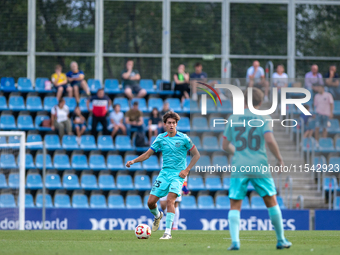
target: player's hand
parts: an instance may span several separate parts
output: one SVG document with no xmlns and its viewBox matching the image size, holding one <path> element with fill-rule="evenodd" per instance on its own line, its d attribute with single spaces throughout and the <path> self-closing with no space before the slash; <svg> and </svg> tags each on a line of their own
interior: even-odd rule
<svg viewBox="0 0 340 255">
<path fill-rule="evenodd" d="M 186 178 L 189 172 L 188 170 L 182 170 L 179 174 L 180 177 L 184 179 Z"/>
<path fill-rule="evenodd" d="M 132 161 L 128 161 L 126 164 L 126 168 L 127 166 L 128 168 L 135 163 L 134 160 L 130 160 Z"/>
<path fill-rule="evenodd" d="M 281 173 L 283 169 L 283 168 L 285 165 L 283 159 L 279 159 L 281 160 L 278 160 L 277 165 L 280 166 L 280 170 L 279 173 Z"/>
</svg>

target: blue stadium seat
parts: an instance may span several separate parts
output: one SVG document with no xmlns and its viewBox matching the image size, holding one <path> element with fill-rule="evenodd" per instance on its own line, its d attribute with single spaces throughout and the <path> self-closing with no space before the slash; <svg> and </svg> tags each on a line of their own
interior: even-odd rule
<svg viewBox="0 0 340 255">
<path fill-rule="evenodd" d="M 104 195 L 98 194 L 93 194 L 95 195 L 91 195 L 90 200 L 90 207 L 93 208 L 107 208 L 106 199 Z"/>
<path fill-rule="evenodd" d="M 192 127 L 191 131 L 200 132 L 208 132 L 210 131 L 208 126 L 208 122 L 206 118 L 204 117 L 194 117 L 192 121 Z"/>
<path fill-rule="evenodd" d="M 213 116 L 209 118 L 209 124 L 211 131 L 216 132 L 220 132 L 220 133 L 224 131 L 226 126 L 226 124 L 222 124 L 225 122 L 223 122 L 223 118 L 221 117 L 213 117 Z M 215 124 L 215 128 L 214 125 L 214 120 L 216 120 Z"/>
<path fill-rule="evenodd" d="M 59 137 L 58 135 L 46 135 L 44 139 L 45 143 L 45 146 L 47 150 L 56 150 L 61 148 Z"/>
<path fill-rule="evenodd" d="M 212 99 L 207 99 L 207 113 L 216 113 L 217 110 L 214 102 Z M 219 99 L 218 102 L 215 103 L 221 104 L 219 102 Z"/>
<path fill-rule="evenodd" d="M 53 158 L 53 162 L 54 168 L 56 168 L 58 170 L 66 170 L 71 168 L 70 162 L 69 160 L 69 156 L 66 154 L 55 154 Z"/>
<path fill-rule="evenodd" d="M 335 178 L 329 177 L 325 177 L 323 183 L 323 187 L 324 191 L 329 191 L 329 189 L 333 190 L 338 188 L 337 180 Z"/>
<path fill-rule="evenodd" d="M 8 187 L 6 178 L 4 174 L 2 173 L 0 173 L 0 189 L 4 189 Z"/>
<path fill-rule="evenodd" d="M 205 178 L 205 186 L 207 190 L 213 191 L 222 190 L 222 186 L 220 177 L 216 176 L 210 176 Z"/>
<path fill-rule="evenodd" d="M 87 130 L 92 130 L 92 116 L 89 116 L 87 122 Z M 101 123 L 98 122 L 97 127 L 97 131 L 102 131 L 103 127 Z"/>
<path fill-rule="evenodd" d="M 333 114 L 337 116 L 340 115 L 340 101 L 339 100 L 335 100 L 334 103 L 334 107 Z"/>
<path fill-rule="evenodd" d="M 333 139 L 331 138 L 320 138 L 319 141 L 319 146 L 317 151 L 321 153 L 328 153 L 335 152 L 334 144 L 333 143 Z"/>
<path fill-rule="evenodd" d="M 112 137 L 109 135 L 99 135 L 97 141 L 98 139 L 98 149 L 103 151 L 114 150 L 114 146 Z"/>
<path fill-rule="evenodd" d="M 242 202 L 242 204 L 241 208 L 244 209 L 250 209 L 250 205 L 248 197 L 245 197 Z"/>
<path fill-rule="evenodd" d="M 16 204 L 15 199 L 13 194 L 0 194 L 0 208 L 15 208 L 16 206 Z"/>
<path fill-rule="evenodd" d="M 336 139 L 336 141 L 335 148 L 337 152 L 340 152 L 340 138 Z"/>
<path fill-rule="evenodd" d="M 76 99 L 73 97 L 64 97 L 65 101 L 65 103 L 69 108 L 70 112 L 73 112 L 77 105 Z"/>
<path fill-rule="evenodd" d="M 124 163 L 123 165 L 123 160 L 121 155 L 108 155 L 107 160 L 107 165 L 108 169 L 113 170 L 121 170 L 125 168 Z"/>
<path fill-rule="evenodd" d="M 36 92 L 43 93 L 53 92 L 53 89 L 52 91 L 50 90 L 45 90 L 45 82 L 49 80 L 48 78 L 43 78 L 39 77 L 41 78 L 36 78 L 35 89 Z"/>
<path fill-rule="evenodd" d="M 134 181 L 135 189 L 140 190 L 150 190 L 151 188 L 150 179 L 148 175 L 136 175 L 134 179 Z"/>
<path fill-rule="evenodd" d="M 39 111 L 43 110 L 42 101 L 41 102 L 41 97 L 35 96 L 28 96 L 26 100 L 26 109 L 33 112 L 35 111 Z"/>
<path fill-rule="evenodd" d="M 230 178 L 228 177 L 224 177 L 222 181 L 223 183 L 223 189 L 228 190 L 229 190 L 230 186 Z"/>
<path fill-rule="evenodd" d="M 88 79 L 88 87 L 90 88 L 90 92 L 93 94 L 97 93 L 98 89 L 102 88 L 102 86 L 99 80 L 95 79 Z"/>
<path fill-rule="evenodd" d="M 17 86 L 18 91 L 25 92 L 32 92 L 34 91 L 31 80 L 29 78 L 25 78 L 21 77 L 18 80 L 18 88 Z"/>
<path fill-rule="evenodd" d="M 313 146 L 315 151 L 317 150 L 317 144 L 314 138 L 313 137 L 311 138 L 304 138 L 303 141 L 303 151 L 310 151 L 312 150 L 312 146 Z"/>
<path fill-rule="evenodd" d="M 60 189 L 62 188 L 60 176 L 57 174 L 51 173 L 47 173 L 46 175 L 46 179 L 45 184 L 47 189 L 51 190 Z"/>
<path fill-rule="evenodd" d="M 1 95 L 0 96 L 0 111 L 6 110 L 8 109 L 6 97 Z"/>
<path fill-rule="evenodd" d="M 125 135 L 117 135 L 115 139 L 116 150 L 117 149 L 119 151 L 128 151 L 133 149 L 132 145 L 131 144 L 131 140 L 129 136 Z"/>
<path fill-rule="evenodd" d="M 79 107 L 82 113 L 86 113 L 88 112 L 87 103 L 88 98 L 86 97 L 81 97 L 79 103 Z"/>
<path fill-rule="evenodd" d="M 163 100 L 160 98 L 150 98 L 148 101 L 148 111 L 151 112 L 153 108 L 156 108 L 160 111 L 162 111 L 163 107 Z"/>
<path fill-rule="evenodd" d="M 335 197 L 337 198 L 333 200 L 333 206 L 334 210 L 340 210 L 340 197 Z"/>
<path fill-rule="evenodd" d="M 25 194 L 25 208 L 35 208 L 34 202 L 32 194 Z"/>
<path fill-rule="evenodd" d="M 264 199 L 259 196 L 253 196 L 251 199 L 251 209 L 265 209 L 267 208 L 263 200 Z"/>
<path fill-rule="evenodd" d="M 199 109 L 197 101 L 194 101 L 189 99 L 185 99 L 183 103 L 183 107 L 182 111 L 185 113 L 199 113 L 200 111 L 200 109 Z"/>
<path fill-rule="evenodd" d="M 10 96 L 8 103 L 9 109 L 14 111 L 18 111 L 25 110 L 25 105 L 24 100 L 22 96 Z"/>
<path fill-rule="evenodd" d="M 153 84 L 154 84 L 153 80 L 149 79 L 142 79 L 141 78 L 140 83 L 141 88 L 145 89 L 148 94 L 152 94 L 156 92 L 154 89 Z"/>
<path fill-rule="evenodd" d="M 134 102 L 137 101 L 138 103 L 139 110 L 145 113 L 145 112 L 149 112 L 148 111 L 145 98 L 135 98 L 131 100 L 131 109 L 132 107 Z"/>
<path fill-rule="evenodd" d="M 217 137 L 213 136 L 204 136 L 202 142 L 203 146 L 203 150 L 209 152 L 219 151 L 219 145 Z"/>
<path fill-rule="evenodd" d="M 8 138 L 8 143 L 12 145 L 13 145 L 13 147 L 19 148 L 20 140 L 19 136 L 11 136 L 9 137 Z"/>
<path fill-rule="evenodd" d="M 13 154 L 3 153 L 2 153 L 0 157 L 0 169 L 1 169 L 17 168 L 18 167 L 16 163 L 15 158 Z"/>
<path fill-rule="evenodd" d="M 100 174 L 98 178 L 98 183 L 99 189 L 104 190 L 111 190 L 116 188 L 115 182 L 114 181 L 114 177 L 112 175 L 108 174 Z"/>
<path fill-rule="evenodd" d="M 173 95 L 174 93 L 174 91 L 172 90 L 161 90 L 161 83 L 163 82 L 170 83 L 170 81 L 166 80 L 162 80 L 158 79 L 156 82 L 157 92 L 158 94 L 163 95 Z"/>
<path fill-rule="evenodd" d="M 127 112 L 130 109 L 129 104 L 127 99 L 122 97 L 118 97 L 114 98 L 113 104 L 116 105 L 114 104 L 119 104 L 121 108 L 122 113 L 123 112 Z"/>
<path fill-rule="evenodd" d="M 50 194 L 46 194 L 45 197 L 45 207 L 48 208 L 53 208 L 52 199 Z M 43 204 L 43 198 L 42 194 L 38 194 L 36 197 L 36 207 L 41 208 Z"/>
<path fill-rule="evenodd" d="M 230 209 L 230 200 L 228 196 L 222 195 L 224 196 L 217 196 L 216 199 L 216 209 Z"/>
<path fill-rule="evenodd" d="M 119 83 L 117 79 L 106 79 L 104 85 L 104 90 L 106 94 L 114 94 L 121 93 L 124 92 L 119 89 Z"/>
<path fill-rule="evenodd" d="M 35 168 L 35 165 L 33 160 L 33 156 L 31 154 L 27 153 L 25 156 L 25 165 L 26 169 Z M 20 163 L 20 157 L 18 157 L 18 166 Z"/>
<path fill-rule="evenodd" d="M 90 155 L 89 160 L 89 165 L 90 169 L 99 171 L 100 170 L 106 170 L 107 168 L 105 161 L 105 159 L 103 155 Z"/>
<path fill-rule="evenodd" d="M 182 112 L 181 104 L 179 99 L 177 98 L 169 98 L 165 100 L 169 103 L 170 110 L 171 109 L 176 112 Z"/>
<path fill-rule="evenodd" d="M 203 182 L 203 178 L 200 176 L 189 176 L 188 179 L 188 186 L 189 190 L 197 191 L 200 190 L 205 190 L 204 184 Z"/>
<path fill-rule="evenodd" d="M 8 148 L 4 145 L 7 144 L 7 138 L 4 136 L 0 136 L 0 148 Z"/>
<path fill-rule="evenodd" d="M 0 89 L 5 92 L 10 92 L 15 91 L 17 90 L 15 86 L 15 82 L 13 78 L 11 77 L 2 77 L 0 81 L 1 86 Z"/>
<path fill-rule="evenodd" d="M 132 177 L 129 175 L 118 175 L 116 185 L 118 189 L 123 190 L 133 190 L 134 188 L 132 180 Z"/>
<path fill-rule="evenodd" d="M 75 208 L 89 208 L 88 199 L 86 195 L 84 194 L 74 194 L 72 197 L 72 207 Z"/>
<path fill-rule="evenodd" d="M 97 148 L 94 136 L 90 135 L 85 135 L 81 136 L 80 144 L 80 148 L 84 150 L 92 150 L 97 149 Z"/>
<path fill-rule="evenodd" d="M 32 174 L 28 174 L 26 180 L 26 184 L 27 188 L 34 190 L 39 189 L 41 189 L 43 185 L 42 183 L 42 179 L 40 174 L 36 173 L 30 173 Z"/>
<path fill-rule="evenodd" d="M 202 149 L 201 140 L 199 136 L 190 136 L 191 140 L 198 150 L 201 150 Z"/>
<path fill-rule="evenodd" d="M 36 168 L 41 169 L 43 168 L 43 154 L 39 153 L 38 155 L 37 153 L 35 160 L 35 164 Z M 45 158 L 46 160 L 46 169 L 51 169 L 53 167 L 52 164 L 51 156 L 48 154 L 47 153 Z"/>
<path fill-rule="evenodd" d="M 14 116 L 5 114 L 2 114 L 0 118 L 0 130 L 15 130 L 17 128 L 16 125 Z"/>
<path fill-rule="evenodd" d="M 64 135 L 62 138 L 62 148 L 68 150 L 75 150 L 79 149 L 78 142 L 77 144 L 76 136 L 74 135 Z"/>
<path fill-rule="evenodd" d="M 63 187 L 66 189 L 71 189 L 69 190 L 78 189 L 80 188 L 78 176 L 75 174 L 65 174 L 63 177 Z"/>
<path fill-rule="evenodd" d="M 329 161 L 329 165 L 334 165 L 333 166 L 333 171 L 336 171 L 336 165 L 339 165 L 340 167 L 340 157 L 330 157 Z M 322 170 L 322 165 L 321 168 Z M 327 166 L 329 167 L 331 166 Z"/>
<path fill-rule="evenodd" d="M 118 209 L 125 208 L 124 199 L 122 195 L 109 195 L 108 200 L 108 207 L 111 208 Z"/>
<path fill-rule="evenodd" d="M 179 121 L 177 126 L 177 130 L 183 132 L 190 132 L 190 121 L 188 117 L 182 117 Z"/>
<path fill-rule="evenodd" d="M 205 155 L 201 155 L 201 156 L 197 163 L 196 162 L 196 166 L 204 167 L 205 166 L 211 166 L 211 161 L 209 156 Z"/>
<path fill-rule="evenodd" d="M 215 208 L 214 203 L 212 196 L 208 195 L 200 195 L 202 196 L 198 196 L 197 202 L 199 210 L 200 209 L 213 209 Z"/>
<path fill-rule="evenodd" d="M 94 190 L 98 189 L 97 180 L 95 175 L 91 174 L 83 174 L 81 177 L 80 181 L 81 185 L 81 188 L 87 190 Z"/>
<path fill-rule="evenodd" d="M 317 156 L 313 158 L 315 159 L 314 160 L 313 164 L 315 168 L 319 167 L 319 164 L 322 168 L 322 165 L 327 163 L 326 158 L 323 156 Z"/>
<path fill-rule="evenodd" d="M 142 167 L 141 162 L 138 162 L 134 164 L 130 166 L 131 167 L 126 169 L 129 169 L 131 171 L 135 171 L 142 170 Z M 125 161 L 123 162 L 127 162 L 132 160 L 138 157 L 137 155 L 128 155 L 126 156 L 125 157 Z"/>
<path fill-rule="evenodd" d="M 217 165 L 222 167 L 224 166 L 228 166 L 228 161 L 227 156 L 218 155 L 214 155 L 216 156 L 213 156 L 212 161 L 212 165 Z"/>
<path fill-rule="evenodd" d="M 87 156 L 83 154 L 74 154 L 73 156 L 72 154 L 71 163 L 72 169 L 79 170 L 88 170 L 89 168 L 88 162 L 87 160 Z"/>
<path fill-rule="evenodd" d="M 188 195 L 190 196 L 183 196 L 182 201 L 180 204 L 180 208 L 183 209 L 197 209 L 196 200 L 194 196 L 192 195 Z"/>
<path fill-rule="evenodd" d="M 283 198 L 280 196 L 275 197 L 277 198 L 277 202 L 278 204 L 281 209 L 286 209 L 285 205 L 284 204 Z"/>
<path fill-rule="evenodd" d="M 151 171 L 159 171 L 161 169 L 159 164 L 157 156 L 153 155 L 151 155 L 148 159 L 143 162 L 142 161 L 142 166 L 144 170 Z"/>
<path fill-rule="evenodd" d="M 47 96 L 49 97 L 45 97 L 43 103 L 44 101 L 44 110 L 49 111 L 55 106 L 58 104 L 58 101 L 56 97 L 52 96 Z"/>
<path fill-rule="evenodd" d="M 17 125 L 19 130 L 31 130 L 35 129 L 33 123 L 33 121 L 32 116 L 28 115 L 19 115 L 17 121 Z"/>
<path fill-rule="evenodd" d="M 56 194 L 54 200 L 54 207 L 57 208 L 71 208 L 70 198 L 69 195 L 65 194 Z"/>
<path fill-rule="evenodd" d="M 126 198 L 126 208 L 131 209 L 136 209 L 143 208 L 142 200 L 140 196 L 138 195 L 127 195 Z"/>
<path fill-rule="evenodd" d="M 41 127 L 40 125 L 43 121 L 44 120 L 49 120 L 50 118 L 49 116 L 45 115 L 37 115 L 35 118 L 35 128 L 40 131 L 49 131 L 52 129 L 49 127 Z"/>
<path fill-rule="evenodd" d="M 222 106 L 218 101 L 217 104 L 217 111 L 218 113 L 229 114 L 233 112 L 232 107 L 230 100 L 223 100 L 222 102 Z"/>
<path fill-rule="evenodd" d="M 331 119 L 329 120 L 331 124 L 330 127 L 327 128 L 328 133 L 331 134 L 335 134 L 340 133 L 340 129 L 339 120 L 335 119 Z"/>
</svg>

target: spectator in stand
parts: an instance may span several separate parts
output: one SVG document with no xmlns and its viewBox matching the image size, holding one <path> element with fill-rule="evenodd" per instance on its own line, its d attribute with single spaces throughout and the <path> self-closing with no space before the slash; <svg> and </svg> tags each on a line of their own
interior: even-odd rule
<svg viewBox="0 0 340 255">
<path fill-rule="evenodd" d="M 74 111 L 73 116 L 73 123 L 75 127 L 77 137 L 77 141 L 79 145 L 80 144 L 81 136 L 83 135 L 86 130 L 86 123 L 85 125 L 86 120 L 84 116 L 82 114 L 79 106 L 77 106 Z"/>
<path fill-rule="evenodd" d="M 162 120 L 159 112 L 157 108 L 153 108 L 152 113 L 151 111 L 150 117 L 148 122 L 148 126 L 149 142 L 151 145 L 151 140 L 152 136 L 156 136 L 158 135 L 158 131 L 162 128 Z"/>
<path fill-rule="evenodd" d="M 122 111 L 121 113 L 121 108 L 119 104 L 115 104 L 114 107 L 114 112 L 113 110 L 110 114 L 110 117 L 111 125 L 113 129 L 111 135 L 114 139 L 115 136 L 118 132 L 120 130 L 122 131 L 123 135 L 126 135 L 126 128 L 123 122 L 124 118 L 124 115 Z"/>
<path fill-rule="evenodd" d="M 91 111 L 92 113 L 92 128 L 91 132 L 95 139 L 97 138 L 97 123 L 101 123 L 103 127 L 103 133 L 105 136 L 108 132 L 107 131 L 107 121 L 106 117 L 108 110 L 110 104 L 111 106 L 111 101 L 109 97 L 104 93 L 104 89 L 100 88 L 102 89 L 98 89 L 97 94 L 89 98 L 87 102 L 87 107 L 90 113 Z M 90 102 L 92 102 L 92 109 L 90 109 Z"/>
<path fill-rule="evenodd" d="M 189 73 L 186 73 L 185 70 L 185 66 L 184 64 L 180 64 L 178 67 L 178 72 L 173 76 L 175 83 L 175 92 L 178 91 L 180 92 L 180 96 L 181 100 L 182 101 L 189 98 L 190 91 L 189 78 Z"/>
<path fill-rule="evenodd" d="M 134 65 L 134 61 L 129 59 L 126 63 L 126 67 L 127 68 L 122 71 L 122 82 L 126 96 L 130 99 L 133 99 L 134 97 L 133 93 L 136 93 L 138 98 L 143 98 L 147 94 L 146 90 L 141 88 L 139 82 L 141 78 L 141 77 L 138 70 L 134 69 L 133 70 Z"/>
<path fill-rule="evenodd" d="M 79 87 L 80 87 L 85 91 L 87 95 L 90 95 L 90 91 L 87 83 L 85 79 L 85 76 L 83 71 L 79 70 L 77 62 L 73 61 L 72 61 L 70 65 L 71 71 L 69 71 L 66 75 L 68 79 L 68 81 L 73 89 L 74 95 L 77 102 L 78 104 L 80 99 L 79 94 Z"/>
<path fill-rule="evenodd" d="M 318 141 L 319 139 L 319 132 L 321 128 L 322 130 L 322 137 L 327 137 L 327 132 L 328 122 L 330 118 L 333 118 L 334 101 L 332 96 L 329 92 L 325 92 L 324 87 L 323 85 L 319 84 L 316 88 L 318 92 L 315 96 L 314 99 L 314 104 L 316 115 L 315 139 Z"/>
<path fill-rule="evenodd" d="M 335 100 L 339 100 L 340 98 L 340 91 L 339 80 L 339 76 L 337 72 L 336 73 L 337 69 L 336 65 L 331 65 L 329 68 L 329 72 L 325 74 L 324 79 L 325 77 L 325 84 L 328 88 L 328 90 L 333 96 Z"/>
<path fill-rule="evenodd" d="M 196 102 L 198 98 L 197 93 L 197 85 L 195 81 L 200 81 L 206 83 L 208 78 L 207 73 L 202 71 L 203 69 L 203 67 L 201 63 L 197 62 L 195 65 L 195 72 L 191 74 L 190 75 L 190 79 L 193 79 L 192 86 L 191 85 L 192 91 L 192 99 Z M 227 100 L 227 98 L 223 93 L 222 94 L 220 89 L 216 88 L 216 90 L 222 100 Z M 212 86 L 218 82 L 216 81 L 212 81 L 208 83 Z"/>
<path fill-rule="evenodd" d="M 169 102 L 165 101 L 164 100 L 163 107 L 163 108 L 161 112 L 161 116 L 166 115 L 164 114 L 171 110 L 169 106 Z"/>
<path fill-rule="evenodd" d="M 143 113 L 139 110 L 139 106 L 138 101 L 136 101 L 133 103 L 133 107 L 125 114 L 125 123 L 127 128 L 127 132 L 130 137 L 131 133 L 131 128 L 135 128 L 139 131 L 142 132 L 143 130 L 143 123 L 144 125 L 143 118 Z"/>
<path fill-rule="evenodd" d="M 319 87 L 319 85 L 324 85 L 321 73 L 318 72 L 318 66 L 315 64 L 311 66 L 311 71 L 305 74 L 305 87 L 310 90 L 311 90 L 315 93 L 318 93 L 318 91 L 317 87 Z"/>
<path fill-rule="evenodd" d="M 69 118 L 69 109 L 67 105 L 66 106 L 65 101 L 62 97 L 56 106 L 54 106 L 51 110 L 51 128 L 53 131 L 56 130 L 58 131 L 60 139 L 61 140 L 65 133 L 65 130 L 68 135 L 72 135 L 72 127 L 71 122 Z"/>
<path fill-rule="evenodd" d="M 68 95 L 68 97 L 72 97 L 72 89 L 68 84 L 67 78 L 65 74 L 63 73 L 62 72 L 62 66 L 58 64 L 55 68 L 55 73 L 51 75 L 51 80 L 53 84 L 57 90 L 57 97 L 58 101 L 60 100 L 62 96 L 64 91 L 67 91 Z"/>
<path fill-rule="evenodd" d="M 311 126 L 310 121 L 312 116 L 310 115 L 306 115 L 303 113 L 301 113 L 299 117 L 303 119 L 304 128 L 305 132 L 304 130 L 304 136 L 302 137 L 307 138 L 312 137 L 313 133 L 314 132 L 312 127 Z M 310 108 L 309 105 L 305 104 L 304 107 L 309 111 Z"/>
<path fill-rule="evenodd" d="M 260 66 L 260 62 L 256 60 L 255 59 L 252 66 L 248 68 L 246 76 L 246 81 L 249 87 L 254 87 L 254 86 L 264 90 L 264 94 L 265 94 L 264 98 L 264 102 L 268 102 L 269 84 L 269 83 L 265 78 L 265 74 L 264 69 Z"/>
<path fill-rule="evenodd" d="M 273 73 L 272 79 L 273 77 L 273 82 L 274 86 L 278 88 L 279 91 L 282 87 L 288 87 L 288 75 L 284 72 L 285 70 L 283 65 L 278 65 L 275 73 Z"/>
</svg>

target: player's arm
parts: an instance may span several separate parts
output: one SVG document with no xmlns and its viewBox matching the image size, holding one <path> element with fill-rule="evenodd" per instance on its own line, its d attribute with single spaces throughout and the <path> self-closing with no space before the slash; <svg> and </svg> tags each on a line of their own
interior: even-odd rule
<svg viewBox="0 0 340 255">
<path fill-rule="evenodd" d="M 277 143 L 272 132 L 266 132 L 264 135 L 265 140 L 268 147 L 271 152 L 276 158 L 281 166 L 284 166 L 283 158 L 282 157 Z"/>
<path fill-rule="evenodd" d="M 199 151 L 198 151 L 196 146 L 194 146 L 190 151 L 193 156 L 189 164 L 186 169 L 182 170 L 179 174 L 179 175 L 181 178 L 185 178 L 189 173 L 189 172 L 194 166 L 196 164 L 200 157 L 200 155 Z"/>
<path fill-rule="evenodd" d="M 135 159 L 127 162 L 126 164 L 126 168 L 127 166 L 128 168 L 135 163 L 142 162 L 148 159 L 154 152 L 152 149 L 148 149 L 147 151 Z"/>
<path fill-rule="evenodd" d="M 227 138 L 226 136 L 222 137 L 224 138 L 223 141 L 222 146 L 223 150 L 227 152 L 229 154 L 234 154 L 235 152 L 235 146 L 232 144 L 231 143 Z"/>
</svg>

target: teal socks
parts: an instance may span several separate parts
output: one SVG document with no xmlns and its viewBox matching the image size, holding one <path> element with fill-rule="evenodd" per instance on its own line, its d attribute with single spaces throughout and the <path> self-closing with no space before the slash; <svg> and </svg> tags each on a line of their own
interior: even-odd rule
<svg viewBox="0 0 340 255">
<path fill-rule="evenodd" d="M 277 238 L 277 240 L 285 240 L 284 233 L 281 210 L 279 207 L 279 205 L 276 205 L 276 206 L 268 208 L 269 215 L 273 226 L 274 226 Z"/>
<path fill-rule="evenodd" d="M 156 204 L 156 208 L 152 209 L 149 208 L 150 212 L 157 218 L 161 217 L 160 216 L 160 213 L 158 209 L 158 207 Z"/>
<path fill-rule="evenodd" d="M 230 210 L 228 214 L 229 225 L 229 229 L 232 241 L 232 242 L 236 242 L 238 243 L 240 242 L 239 235 L 239 231 L 240 215 L 240 211 L 236 210 Z"/>
<path fill-rule="evenodd" d="M 167 212 L 166 219 L 166 227 L 167 229 L 171 229 L 172 228 L 172 224 L 174 220 L 175 214 L 173 213 Z"/>
</svg>

